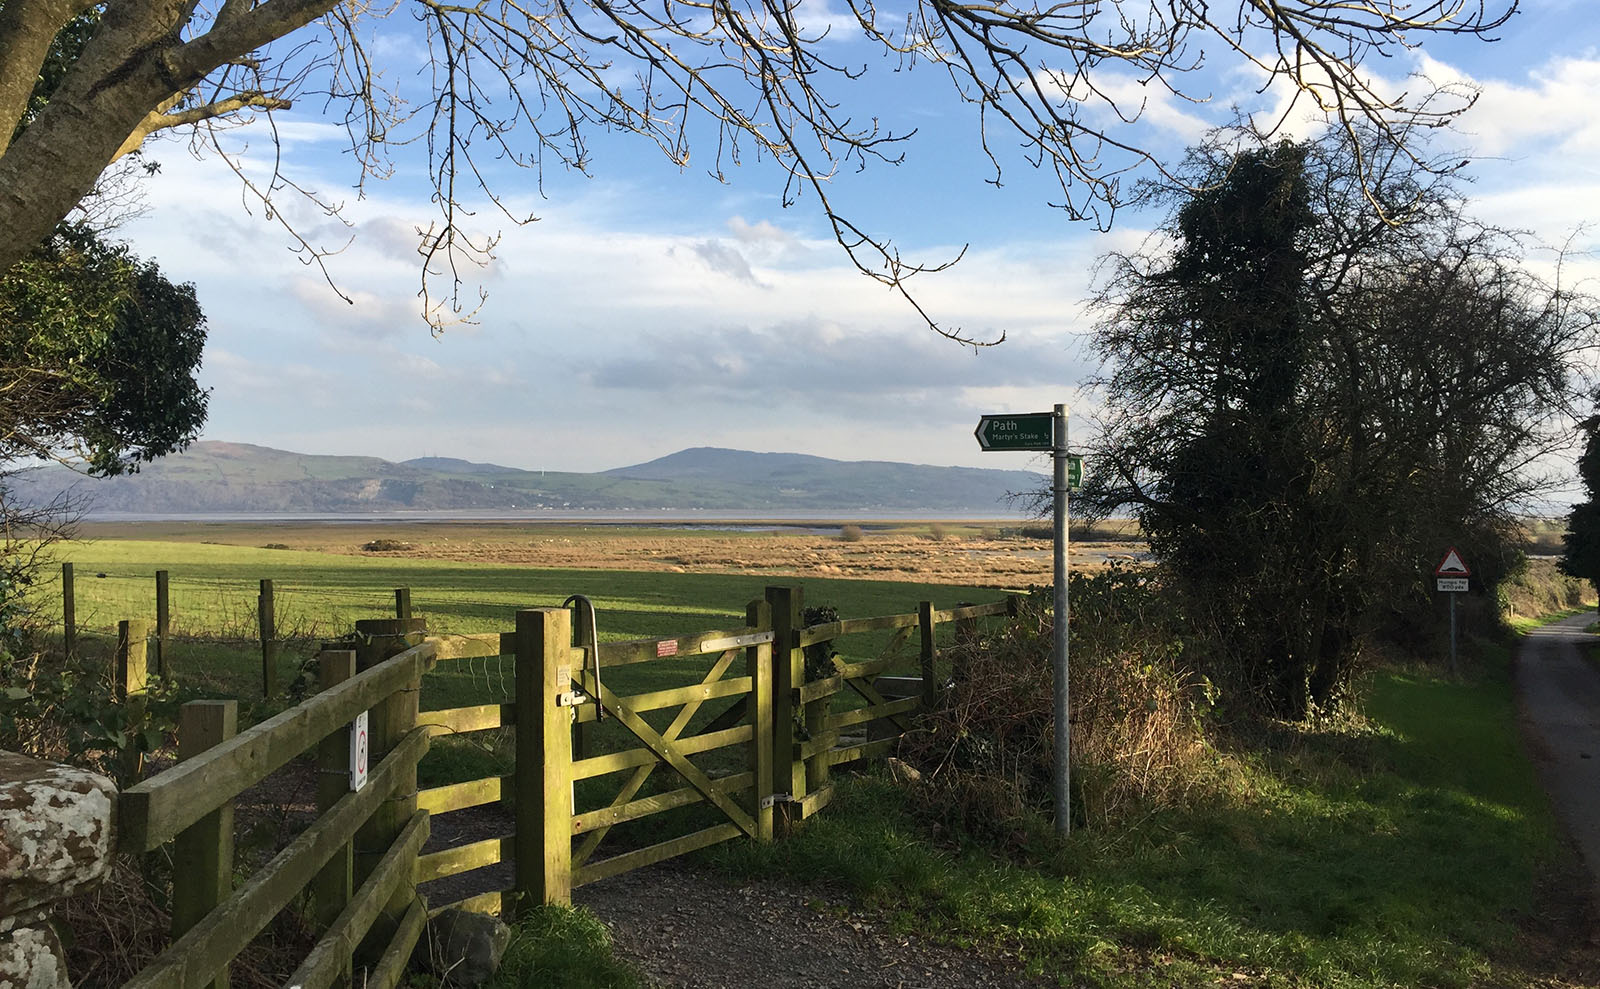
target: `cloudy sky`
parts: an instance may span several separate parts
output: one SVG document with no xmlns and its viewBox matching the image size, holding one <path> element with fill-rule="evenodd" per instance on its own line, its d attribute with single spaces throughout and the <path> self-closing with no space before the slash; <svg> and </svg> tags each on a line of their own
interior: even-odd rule
<svg viewBox="0 0 1600 989">
<path fill-rule="evenodd" d="M 229 137 L 254 175 L 275 153 L 293 181 L 343 205 L 347 229 L 284 192 L 276 207 L 315 243 L 345 249 L 326 263 L 345 303 L 214 153 L 198 157 L 177 140 L 150 148 L 162 169 L 147 185 L 147 213 L 120 230 L 140 254 L 156 259 L 170 278 L 194 282 L 211 327 L 202 378 L 213 390 L 206 437 L 318 453 L 458 457 L 530 468 L 599 471 L 702 445 L 868 459 L 1011 468 L 1030 465 L 1025 454 L 980 454 L 971 433 L 979 414 L 1092 403 L 1078 388 L 1095 370 L 1085 350 L 1083 305 L 1098 254 L 1139 245 L 1156 218 L 1121 212 L 1107 234 L 1050 209 L 1051 187 L 1002 141 L 1003 183 L 998 187 L 977 143 L 977 122 L 936 69 L 899 73 L 842 37 L 838 50 L 868 66 L 868 79 L 852 97 L 896 130 L 917 129 L 902 166 L 844 167 L 829 188 L 841 210 L 912 258 L 938 263 L 967 249 L 957 266 L 916 280 L 917 300 L 942 324 L 1006 343 L 974 352 L 935 336 L 899 297 L 851 269 L 809 199 L 784 208 L 781 173 L 753 157 L 715 181 L 705 159 L 681 169 L 638 140 L 598 136 L 590 176 L 547 167 L 542 175 L 492 165 L 494 186 L 513 214 L 539 217 L 518 227 L 478 201 L 475 230 L 502 235 L 492 264 L 467 276 L 488 295 L 475 320 L 433 337 L 419 315 L 417 231 L 434 217 L 420 144 L 396 153 L 394 178 L 356 190 L 357 171 L 343 134 L 310 98 L 277 117 L 278 149 L 258 127 Z M 1412 73 L 1479 86 L 1481 99 L 1439 146 L 1463 150 L 1481 218 L 1592 250 L 1600 232 L 1581 225 L 1600 217 L 1600 25 L 1587 0 L 1522 0 L 1522 10 L 1491 45 L 1438 39 L 1375 67 L 1396 86 Z M 1218 53 L 1197 88 L 1210 102 L 1186 103 L 1107 74 L 1108 88 L 1146 100 L 1136 137 L 1171 158 L 1240 106 L 1269 109 L 1282 97 Z M 402 35 L 380 37 L 391 80 L 421 100 L 423 53 Z M 822 16 L 827 2 L 804 1 Z"/>
</svg>

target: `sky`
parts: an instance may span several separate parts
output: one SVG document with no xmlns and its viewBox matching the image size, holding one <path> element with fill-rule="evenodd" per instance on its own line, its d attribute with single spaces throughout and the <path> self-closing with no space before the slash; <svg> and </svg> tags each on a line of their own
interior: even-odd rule
<svg viewBox="0 0 1600 989">
<path fill-rule="evenodd" d="M 501 237 L 492 263 L 467 277 L 488 294 L 474 320 L 433 336 L 419 314 L 417 232 L 435 216 L 421 143 L 398 149 L 392 178 L 363 185 L 343 132 L 310 97 L 276 116 L 277 148 L 260 125 L 227 135 L 250 176 L 275 160 L 293 181 L 343 205 L 344 226 L 285 193 L 274 207 L 312 242 L 343 249 L 326 266 L 348 305 L 214 152 L 198 156 L 177 139 L 146 147 L 161 170 L 145 184 L 146 211 L 117 232 L 174 280 L 194 283 L 210 329 L 200 381 L 212 391 L 204 437 L 328 455 L 449 456 L 533 469 L 592 471 L 638 463 L 695 445 L 805 453 L 836 458 L 1004 468 L 1044 467 L 1027 453 L 980 453 L 972 431 L 982 413 L 1042 411 L 1067 402 L 1077 423 L 1089 420 L 1096 397 L 1082 388 L 1098 369 L 1086 342 L 1096 257 L 1142 245 L 1161 216 L 1122 211 L 1107 233 L 1050 209 L 1053 187 L 1000 140 L 1001 185 L 979 149 L 976 119 L 934 67 L 899 73 L 841 30 L 830 51 L 868 68 L 847 104 L 897 130 L 917 129 L 901 166 L 843 167 L 828 187 L 839 209 L 914 260 L 961 262 L 914 280 L 918 302 L 943 325 L 1004 344 L 975 350 L 938 337 L 899 296 L 853 270 L 809 198 L 785 207 L 781 171 L 750 156 L 715 181 L 703 145 L 682 169 L 639 140 L 599 134 L 589 175 L 547 166 L 541 176 L 489 161 L 490 180 L 511 213 L 539 218 L 519 227 L 479 198 L 472 229 Z M 1592 257 L 1600 230 L 1582 226 L 1600 217 L 1600 24 L 1586 0 L 1527 0 L 1493 44 L 1436 38 L 1373 69 L 1396 87 L 1411 73 L 1479 86 L 1480 99 L 1436 145 L 1469 156 L 1475 215 L 1579 250 L 1567 278 L 1600 272 Z M 1208 53 L 1211 68 L 1194 84 L 1210 101 L 1186 103 L 1112 73 L 1100 78 L 1109 89 L 1146 98 L 1144 115 L 1126 131 L 1170 161 L 1240 107 L 1271 111 L 1284 97 L 1220 53 Z M 426 98 L 426 54 L 402 26 L 379 26 L 374 49 L 387 78 L 415 102 Z M 803 0 L 816 17 L 836 16 L 825 0 Z M 1295 117 L 1290 133 L 1311 134 L 1317 123 Z"/>
</svg>

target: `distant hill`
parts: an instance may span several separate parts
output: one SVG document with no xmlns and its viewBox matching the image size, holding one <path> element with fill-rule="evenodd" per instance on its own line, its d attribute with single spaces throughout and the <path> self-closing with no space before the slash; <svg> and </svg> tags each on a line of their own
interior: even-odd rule
<svg viewBox="0 0 1600 989">
<path fill-rule="evenodd" d="M 146 465 L 137 476 L 91 479 L 56 466 L 24 473 L 13 486 L 23 501 L 41 503 L 68 489 L 89 503 L 89 511 L 155 514 L 287 512 L 366 514 L 391 511 L 702 510 L 758 514 L 764 511 L 850 513 L 878 511 L 992 514 L 1004 512 L 1006 492 L 1035 489 L 1044 478 L 1031 472 L 835 460 L 807 455 L 693 448 L 642 464 L 594 474 L 528 470 L 430 456 L 397 463 L 376 458 L 309 455 L 244 444 L 202 440 L 185 452 Z"/>
</svg>

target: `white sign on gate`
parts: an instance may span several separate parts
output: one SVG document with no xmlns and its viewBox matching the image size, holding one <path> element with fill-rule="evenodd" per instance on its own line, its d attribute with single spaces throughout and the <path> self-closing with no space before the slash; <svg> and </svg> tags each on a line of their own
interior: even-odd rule
<svg viewBox="0 0 1600 989">
<path fill-rule="evenodd" d="M 359 791 L 367 784 L 369 741 L 368 729 L 370 712 L 362 711 L 351 724 L 350 733 L 349 783 L 351 791 Z"/>
</svg>

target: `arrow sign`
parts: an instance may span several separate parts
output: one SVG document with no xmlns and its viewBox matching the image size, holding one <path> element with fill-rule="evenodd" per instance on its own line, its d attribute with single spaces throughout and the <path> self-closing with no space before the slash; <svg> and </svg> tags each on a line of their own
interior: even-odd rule
<svg viewBox="0 0 1600 989">
<path fill-rule="evenodd" d="M 974 433 L 983 451 L 1051 450 L 1053 446 L 1053 415 L 1049 413 L 983 415 Z"/>
<path fill-rule="evenodd" d="M 1435 575 L 1441 577 L 1465 577 L 1470 575 L 1471 571 L 1458 552 L 1455 547 L 1450 547 L 1435 571 Z"/>
</svg>

